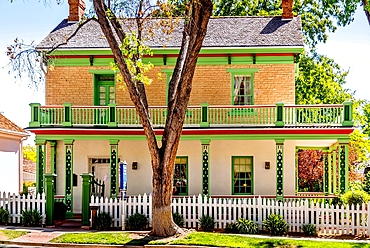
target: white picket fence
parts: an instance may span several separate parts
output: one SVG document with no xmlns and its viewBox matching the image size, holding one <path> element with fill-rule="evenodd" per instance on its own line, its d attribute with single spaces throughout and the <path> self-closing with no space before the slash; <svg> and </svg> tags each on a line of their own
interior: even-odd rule
<svg viewBox="0 0 370 248">
<path fill-rule="evenodd" d="M 8 211 L 10 216 L 9 223 L 14 224 L 21 224 L 22 220 L 21 221 L 22 211 L 25 210 L 31 210 L 38 209 L 42 216 L 42 224 L 44 224 L 46 219 L 46 212 L 45 214 L 46 206 L 46 202 L 45 193 L 41 194 L 27 195 L 21 195 L 8 193 L 4 192 L 0 192 L 0 207 Z"/>
<path fill-rule="evenodd" d="M 233 198 L 229 199 L 223 198 L 203 197 L 200 195 L 191 197 L 173 198 L 172 203 L 172 211 L 180 213 L 184 219 L 184 226 L 188 228 L 198 228 L 199 224 L 199 218 L 203 215 L 208 215 L 213 217 L 216 223 L 216 228 L 224 228 L 230 223 L 235 222 L 242 217 L 253 221 L 258 224 L 261 230 L 263 220 L 273 213 L 282 215 L 290 227 L 290 232 L 301 232 L 301 225 L 309 223 L 314 224 L 322 234 L 370 235 L 370 204 L 365 204 L 353 206 L 336 206 L 299 199 L 286 199 L 283 203 L 276 200 L 259 197 L 251 198 Z M 150 227 L 152 222 L 152 196 L 145 195 L 133 196 L 128 197 L 123 201 L 117 198 L 115 199 L 92 197 L 90 206 L 99 206 L 99 211 L 109 212 L 113 216 L 114 222 L 112 226 L 126 228 L 122 223 L 122 218 L 126 218 L 135 213 L 142 213 L 148 217 Z"/>
</svg>

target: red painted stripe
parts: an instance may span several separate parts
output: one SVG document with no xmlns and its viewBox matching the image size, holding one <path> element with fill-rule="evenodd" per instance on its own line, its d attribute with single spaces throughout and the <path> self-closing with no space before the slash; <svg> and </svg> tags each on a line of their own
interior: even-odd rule
<svg viewBox="0 0 370 248">
<path fill-rule="evenodd" d="M 353 132 L 354 128 L 344 128 L 322 129 L 314 128 L 316 129 L 303 129 L 305 128 L 297 129 L 275 129 L 270 129 L 185 129 L 182 131 L 182 135 L 341 135 L 345 134 L 348 135 Z M 92 129 L 94 130 L 86 129 L 32 129 L 28 130 L 38 135 L 144 135 L 144 131 L 141 129 L 134 130 L 132 129 Z M 156 135 L 163 135 L 163 130 L 158 129 L 154 131 Z"/>
</svg>

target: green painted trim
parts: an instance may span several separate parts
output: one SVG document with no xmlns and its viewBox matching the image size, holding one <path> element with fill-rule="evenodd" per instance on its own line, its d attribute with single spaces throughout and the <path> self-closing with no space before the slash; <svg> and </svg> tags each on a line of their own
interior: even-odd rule
<svg viewBox="0 0 370 248">
<path fill-rule="evenodd" d="M 248 75 L 253 73 L 258 72 L 258 68 L 228 68 L 227 67 L 226 72 L 231 73 L 234 75 L 242 75 L 246 74 Z"/>
<path fill-rule="evenodd" d="M 328 192 L 329 194 L 333 193 L 332 190 L 332 156 L 331 152 L 329 152 L 327 157 L 328 161 L 328 174 L 329 172 L 328 181 Z"/>
<path fill-rule="evenodd" d="M 73 149 L 73 142 L 72 140 L 72 144 L 65 144 L 64 148 L 65 152 L 64 156 L 65 158 L 65 203 L 67 206 L 67 210 L 66 217 L 73 217 L 73 166 L 73 156 L 74 158 Z"/>
<path fill-rule="evenodd" d="M 37 143 L 36 144 L 36 188 L 36 193 L 43 193 L 44 191 L 44 176 L 43 178 L 45 171 L 45 161 L 46 157 L 44 152 L 45 146 L 44 147 L 45 142 L 41 144 Z"/>
<path fill-rule="evenodd" d="M 275 126 L 279 127 L 283 127 L 285 124 L 284 119 L 285 121 L 284 115 L 285 111 L 284 110 L 284 103 L 278 102 L 280 103 L 276 103 L 276 117 Z"/>
<path fill-rule="evenodd" d="M 175 69 L 171 69 L 165 68 L 167 69 L 162 69 L 161 72 L 164 73 L 169 74 L 173 74 L 174 70 Z"/>
<path fill-rule="evenodd" d="M 112 198 L 116 198 L 119 196 L 118 173 L 118 167 L 119 169 L 118 160 L 118 140 L 109 140 L 110 144 L 110 191 L 110 197 Z M 111 144 L 111 142 L 113 143 L 117 143 L 115 144 Z"/>
<path fill-rule="evenodd" d="M 170 80 L 171 80 L 174 69 L 162 69 L 161 72 L 166 74 L 166 105 L 168 105 L 168 98 L 169 84 Z"/>
<path fill-rule="evenodd" d="M 54 225 L 53 214 L 54 216 L 54 186 L 56 174 L 46 174 L 44 175 L 45 181 L 45 185 L 46 205 L 46 226 L 50 226 Z"/>
<path fill-rule="evenodd" d="M 296 149 L 307 150 L 319 150 L 328 151 L 329 149 L 329 147 L 312 147 L 306 146 L 308 147 L 304 146 L 297 146 Z"/>
<path fill-rule="evenodd" d="M 101 70 L 92 69 L 88 70 L 88 73 L 93 74 L 106 75 L 113 74 L 111 75 L 119 73 L 119 71 L 111 70 Z"/>
<path fill-rule="evenodd" d="M 276 135 L 271 134 L 259 135 L 245 134 L 247 135 L 182 135 L 180 140 L 199 140 L 203 139 L 218 140 L 330 140 L 344 138 L 349 136 L 344 134 L 338 135 L 318 135 L 306 134 L 298 135 L 294 134 L 288 135 Z M 73 143 L 74 140 L 107 140 L 111 139 L 128 140 L 146 140 L 146 135 L 37 135 L 37 139 L 56 140 L 64 140 L 66 144 L 66 142 Z M 157 140 L 161 140 L 161 135 L 156 135 Z"/>
<path fill-rule="evenodd" d="M 339 190 L 338 192 L 337 181 L 337 152 L 335 149 L 332 154 L 333 173 L 333 192 L 334 194 L 338 194 Z"/>
<path fill-rule="evenodd" d="M 82 225 L 85 226 L 90 226 L 90 220 L 89 222 L 90 214 L 90 202 L 91 184 L 90 182 L 93 175 L 88 173 L 83 173 L 82 175 L 81 173 L 82 181 L 82 209 L 81 207 L 82 213 Z"/>
<path fill-rule="evenodd" d="M 98 81 L 98 77 L 102 75 L 107 76 L 112 76 L 115 78 L 115 75 L 112 70 L 110 74 L 94 74 L 94 101 L 93 101 L 95 106 L 107 106 L 109 105 L 110 93 L 109 88 L 112 87 L 114 88 L 114 102 L 116 102 L 116 81 L 115 79 L 112 81 Z M 100 105 L 100 101 L 99 100 L 100 98 L 99 93 L 100 95 L 99 88 L 102 86 L 106 87 L 105 88 L 105 103 L 104 105 Z"/>
<path fill-rule="evenodd" d="M 282 142 L 280 141 L 276 141 L 276 199 L 281 200 L 284 198 L 284 141 Z"/>
<path fill-rule="evenodd" d="M 256 59 L 256 64 L 294 64 L 294 56 L 258 56 L 257 54 Z"/>
<path fill-rule="evenodd" d="M 210 140 L 207 140 L 208 142 L 205 140 L 202 141 L 202 195 L 211 195 L 210 188 L 210 144 L 209 146 Z"/>
<path fill-rule="evenodd" d="M 186 193 L 180 193 L 177 195 L 182 196 L 187 196 L 189 191 L 189 177 L 188 173 L 189 169 L 189 161 L 188 156 L 176 156 L 176 158 L 185 158 L 186 160 L 186 178 L 187 182 L 186 187 Z M 173 176 L 175 180 L 175 175 L 173 175 Z M 176 160 L 175 163 L 176 165 Z"/>
<path fill-rule="evenodd" d="M 215 54 L 215 53 L 219 54 L 240 53 L 303 53 L 304 47 L 300 47 L 247 47 L 239 48 L 241 47 L 229 48 L 225 48 L 221 47 L 217 48 L 211 48 L 203 47 L 200 52 L 200 54 Z M 61 55 L 112 55 L 111 49 L 65 49 L 67 50 L 62 49 L 58 49 L 50 53 L 50 55 L 56 55 L 54 56 Z M 154 54 L 179 54 L 180 48 L 166 48 L 160 47 L 162 48 L 151 48 Z M 94 60 L 95 63 L 95 57 Z"/>
<path fill-rule="evenodd" d="M 41 114 L 40 110 L 41 104 L 39 103 L 30 103 L 29 105 L 31 108 L 31 122 L 29 122 L 29 127 L 40 127 Z"/>
<path fill-rule="evenodd" d="M 63 127 L 71 127 L 72 125 L 72 108 L 71 110 L 72 104 L 70 103 L 63 103 L 63 112 L 64 118 L 62 124 Z"/>
<path fill-rule="evenodd" d="M 231 165 L 232 169 L 231 182 L 232 195 L 253 195 L 254 193 L 254 157 L 252 156 L 232 156 L 231 159 Z M 252 160 L 251 169 L 251 193 L 235 193 L 234 184 L 234 158 L 249 158 Z"/>
<path fill-rule="evenodd" d="M 227 72 L 232 74 L 230 74 L 231 78 L 231 88 L 230 86 L 231 92 L 231 105 L 235 106 L 234 105 L 234 77 L 237 75 L 246 75 L 244 76 L 250 75 L 251 77 L 251 94 L 250 92 L 251 98 L 251 105 L 254 105 L 254 73 L 259 71 L 258 70 L 257 68 L 227 68 L 226 71 Z"/>
<path fill-rule="evenodd" d="M 64 144 L 67 145 L 73 145 L 73 144 L 75 140 L 73 139 L 62 139 L 64 140 Z"/>
<path fill-rule="evenodd" d="M 299 191 L 299 158 L 298 154 L 299 148 L 298 150 L 296 146 L 295 153 L 295 174 L 296 178 L 295 183 L 296 184 L 295 187 L 295 194 L 297 195 Z"/>
<path fill-rule="evenodd" d="M 210 139 L 202 139 L 200 140 L 202 145 L 209 145 L 211 141 Z"/>
</svg>

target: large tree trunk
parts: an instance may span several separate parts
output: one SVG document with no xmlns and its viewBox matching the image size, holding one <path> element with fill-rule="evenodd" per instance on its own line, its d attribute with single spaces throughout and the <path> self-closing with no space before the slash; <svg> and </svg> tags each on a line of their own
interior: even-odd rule
<svg viewBox="0 0 370 248">
<path fill-rule="evenodd" d="M 107 7 L 104 3 L 104 0 L 94 0 L 94 7 L 98 16 L 98 21 L 114 55 L 115 60 L 125 82 L 131 99 L 135 106 L 140 118 L 148 143 L 150 153 L 153 172 L 153 199 L 152 212 L 153 216 L 152 225 L 152 234 L 158 236 L 169 236 L 173 235 L 179 231 L 178 226 L 173 222 L 171 209 L 173 176 L 174 166 L 184 120 L 192 86 L 192 82 L 197 60 L 207 29 L 208 22 L 212 12 L 213 5 L 211 0 L 198 0 L 190 1 L 190 8 L 187 8 L 186 19 L 184 26 L 183 37 L 180 51 L 174 71 L 173 75 L 169 83 L 168 103 L 166 124 L 162 138 L 162 145 L 159 149 L 151 122 L 144 88 L 142 84 L 133 82 L 132 78 L 117 41 L 114 34 L 115 32 L 122 43 L 125 34 L 114 16 L 107 17 Z"/>
</svg>

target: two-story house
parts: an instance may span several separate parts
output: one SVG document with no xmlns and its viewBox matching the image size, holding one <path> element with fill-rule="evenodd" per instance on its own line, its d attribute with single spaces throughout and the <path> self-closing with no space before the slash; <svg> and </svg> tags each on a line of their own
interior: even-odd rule
<svg viewBox="0 0 370 248">
<path fill-rule="evenodd" d="M 226 17 L 212 18 L 198 60 L 193 82 L 193 87 L 175 165 L 173 195 L 207 194 L 213 196 L 242 197 L 248 195 L 272 195 L 278 197 L 296 194 L 297 150 L 301 148 L 325 149 L 325 194 L 333 193 L 346 189 L 348 182 L 348 136 L 353 130 L 351 102 L 338 105 L 300 106 L 295 105 L 295 78 L 298 68 L 299 55 L 303 50 L 301 19 L 285 13 L 284 17 Z M 126 90 L 122 89 L 115 79 L 116 72 L 110 69 L 109 64 L 114 59 L 98 23 L 92 19 L 80 27 L 78 23 L 84 8 L 83 0 L 70 1 L 70 14 L 68 19 L 62 21 L 36 48 L 41 52 L 47 52 L 53 68 L 47 72 L 45 90 L 46 106 L 31 103 L 32 117 L 29 128 L 36 136 L 38 158 L 37 167 L 37 191 L 44 191 L 43 173 L 57 173 L 55 190 L 57 195 L 63 195 L 70 214 L 80 212 L 82 188 L 80 174 L 93 173 L 107 185 L 105 194 L 115 197 L 119 194 L 121 168 L 123 161 L 127 162 L 127 195 L 134 195 L 152 192 L 152 170 L 146 139 L 134 107 Z M 154 80 L 146 89 L 156 136 L 160 139 L 165 122 L 167 84 L 172 74 L 181 43 L 182 30 L 178 27 L 168 37 L 159 31 L 146 43 L 153 49 L 154 55 L 144 59 L 153 63 L 155 67 L 147 74 Z M 162 73 L 162 79 L 157 78 L 158 73 Z"/>
</svg>

